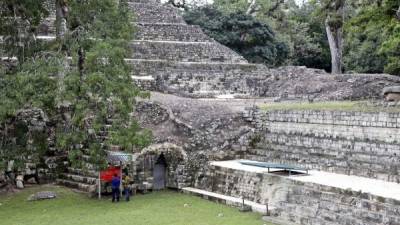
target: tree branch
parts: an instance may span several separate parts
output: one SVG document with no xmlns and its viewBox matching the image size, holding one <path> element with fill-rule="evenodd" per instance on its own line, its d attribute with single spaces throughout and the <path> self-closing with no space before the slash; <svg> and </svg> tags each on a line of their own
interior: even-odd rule
<svg viewBox="0 0 400 225">
<path fill-rule="evenodd" d="M 186 9 L 187 7 L 187 5 L 186 0 L 182 0 L 181 2 L 175 2 L 175 0 L 168 0 L 168 3 L 174 6 L 174 7 Z"/>
<path fill-rule="evenodd" d="M 250 4 L 249 5 L 247 11 L 246 9 L 246 14 L 249 15 L 250 15 L 256 12 L 257 11 L 257 7 L 256 2 L 257 4 L 256 0 L 251 0 Z"/>
<path fill-rule="evenodd" d="M 279 8 L 279 6 L 285 2 L 285 0 L 278 0 L 274 3 L 276 4 L 268 10 L 267 15 L 271 16 L 271 12 L 272 13 Z"/>
</svg>

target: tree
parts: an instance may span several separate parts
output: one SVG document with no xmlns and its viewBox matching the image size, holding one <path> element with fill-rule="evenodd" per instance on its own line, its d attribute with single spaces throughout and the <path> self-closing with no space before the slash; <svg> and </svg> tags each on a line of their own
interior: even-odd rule
<svg viewBox="0 0 400 225">
<path fill-rule="evenodd" d="M 313 4 L 306 2 L 302 5 L 298 5 L 292 0 L 259 0 L 255 1 L 241 0 L 215 0 L 214 6 L 225 14 L 236 13 L 244 13 L 249 14 L 254 17 L 260 22 L 268 24 L 274 31 L 275 35 L 275 39 L 282 43 L 286 46 L 285 51 L 286 58 L 282 65 L 299 65 L 331 71 L 329 46 L 326 40 L 326 33 L 324 25 L 320 23 L 320 19 L 315 17 L 316 11 L 320 8 Z"/>
<path fill-rule="evenodd" d="M 376 1 L 371 0 L 367 2 L 362 1 L 357 5 L 354 16 L 347 22 L 345 27 L 346 33 L 346 41 L 345 60 L 346 70 L 350 70 L 358 72 L 376 73 L 380 73 L 384 72 L 396 75 L 400 75 L 400 67 L 399 63 L 400 56 L 399 52 L 400 46 L 400 33 L 399 31 L 400 23 L 396 15 L 396 11 L 400 4 L 395 0 L 388 0 Z"/>
<path fill-rule="evenodd" d="M 207 34 L 219 42 L 229 47 L 245 57 L 248 61 L 255 63 L 263 63 L 269 66 L 278 66 L 283 64 L 287 57 L 288 53 L 288 49 L 286 44 L 275 39 L 275 34 L 271 27 L 244 12 L 240 12 L 229 14 L 225 14 L 211 6 L 206 6 L 191 10 L 185 14 L 185 20 L 190 24 L 200 25 Z"/>
<path fill-rule="evenodd" d="M 56 20 L 56 35 L 59 40 L 59 41 L 63 41 L 64 38 L 67 32 L 67 18 L 69 9 L 68 6 L 68 1 L 66 0 L 55 0 Z"/>
<path fill-rule="evenodd" d="M 300 6 L 294 5 L 290 6 L 284 20 L 278 23 L 275 29 L 277 34 L 277 38 L 286 42 L 290 50 L 289 58 L 287 62 L 289 65 L 304 66 L 311 68 L 323 69 L 327 71 L 331 71 L 330 53 L 329 46 L 326 40 L 325 26 L 315 14 L 318 9 L 315 5 L 308 2 L 306 2 Z"/>
<path fill-rule="evenodd" d="M 294 2 L 291 0 L 271 0 L 273 1 L 267 0 L 214 0 L 214 4 L 216 8 L 223 12 L 228 13 L 242 12 L 248 15 L 251 15 L 260 19 L 267 17 L 273 18 L 277 19 L 278 17 L 282 16 L 282 9 L 287 7 L 288 4 L 292 4 Z"/>
<path fill-rule="evenodd" d="M 77 67 L 69 71 L 66 76 L 64 97 L 61 101 L 72 104 L 71 121 L 65 126 L 61 126 L 58 130 L 60 137 L 59 148 L 63 148 L 70 153 L 70 158 L 72 162 L 81 163 L 80 156 L 88 150 L 92 163 L 101 167 L 105 165 L 104 148 L 96 134 L 101 132 L 106 124 L 111 126 L 108 131 L 110 138 L 106 143 L 120 145 L 131 152 L 134 147 L 140 148 L 150 143 L 151 136 L 149 132 L 141 130 L 131 116 L 136 96 L 147 96 L 143 92 L 133 85 L 130 75 L 130 68 L 124 60 L 129 54 L 129 48 L 128 43 L 132 38 L 133 31 L 130 12 L 126 1 L 122 1 L 115 5 L 115 0 L 90 0 L 85 2 L 79 1 L 72 1 L 69 5 L 71 9 L 69 16 L 69 24 L 71 36 L 67 41 L 67 47 Z"/>
<path fill-rule="evenodd" d="M 331 72 L 335 74 L 342 74 L 343 58 L 343 51 L 344 35 L 343 30 L 345 11 L 345 0 L 325 0 L 321 2 L 322 5 L 322 9 L 325 14 L 325 27 L 331 54 Z"/>
<path fill-rule="evenodd" d="M 13 0 L 4 0 L 0 2 L 0 34 L 3 38 L 4 43 L 2 44 L 3 54 L 9 57 L 17 57 L 18 61 L 22 62 L 33 54 L 38 44 L 35 38 L 36 31 L 41 20 L 49 14 L 45 7 L 45 0 L 36 0 L 38 1 L 24 0 L 15 1 Z"/>
<path fill-rule="evenodd" d="M 180 1 L 174 0 L 168 0 L 167 3 L 173 5 L 174 7 L 186 9 L 188 6 L 187 2 L 185 1 L 187 0 L 178 0 Z"/>
<path fill-rule="evenodd" d="M 85 1 L 73 0 L 60 8 L 68 7 L 68 14 L 63 14 L 61 20 L 66 20 L 62 23 L 56 22 L 65 29 L 59 29 L 57 40 L 48 42 L 40 49 L 32 50 L 33 54 L 25 57 L 18 70 L 5 74 L 0 74 L 0 130 L 7 130 L 8 123 L 13 121 L 20 109 L 29 108 L 36 108 L 44 112 L 55 131 L 52 135 L 46 133 L 46 139 L 54 139 L 57 151 L 68 154 L 71 161 L 76 166 L 86 166 L 82 161 L 82 155 L 88 155 L 92 164 L 99 168 L 105 165 L 105 152 L 110 144 L 119 144 L 128 151 L 138 150 L 151 142 L 151 132 L 141 129 L 131 115 L 137 96 L 146 97 L 146 93 L 134 86 L 130 76 L 130 66 L 123 60 L 130 54 L 128 44 L 132 38 L 133 30 L 131 23 L 132 17 L 125 1 L 117 2 L 113 0 L 89 0 Z M 3 136 L 0 145 L 0 164 L 4 165 L 11 160 L 16 160 L 22 163 L 29 159 L 30 152 L 25 149 L 27 145 L 15 143 L 13 136 L 8 132 L 2 132 Z M 103 132 L 105 126 L 110 126 L 108 132 L 109 140 L 103 140 L 97 135 Z M 21 151 L 27 153 L 22 156 L 14 150 L 21 145 Z M 36 142 L 28 141 L 36 150 Z M 61 1 L 57 0 L 57 4 L 61 5 Z"/>
<path fill-rule="evenodd" d="M 400 19 L 400 5 L 396 12 L 396 16 L 399 21 Z"/>
</svg>

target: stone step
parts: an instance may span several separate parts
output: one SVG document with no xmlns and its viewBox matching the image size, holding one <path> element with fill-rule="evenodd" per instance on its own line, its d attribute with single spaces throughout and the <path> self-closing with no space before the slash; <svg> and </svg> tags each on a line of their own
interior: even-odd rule
<svg viewBox="0 0 400 225">
<path fill-rule="evenodd" d="M 126 59 L 127 63 L 132 65 L 132 75 L 137 76 L 149 76 L 156 77 L 159 75 L 164 76 L 168 75 L 174 77 L 181 75 L 184 75 L 188 77 L 202 77 L 206 79 L 213 79 L 216 77 L 239 76 L 250 75 L 258 76 L 264 74 L 268 69 L 264 66 L 259 64 L 241 63 L 205 62 L 178 62 L 163 60 L 146 60 L 130 59 Z"/>
<path fill-rule="evenodd" d="M 156 4 L 151 4 L 141 2 L 129 2 L 129 9 L 133 10 L 136 16 L 136 22 L 143 23 L 175 23 L 186 24 L 180 13 L 179 9 L 175 8 L 170 5 Z"/>
<path fill-rule="evenodd" d="M 56 19 L 55 16 L 52 15 L 42 20 L 38 27 L 37 32 L 38 35 L 46 35 L 44 36 L 51 35 L 55 35 L 56 33 L 56 28 L 55 23 Z"/>
<path fill-rule="evenodd" d="M 165 60 L 187 62 L 219 62 L 242 63 L 247 63 L 247 61 L 241 56 L 230 49 L 216 42 L 190 42 L 168 41 L 140 41 L 136 40 L 131 42 L 130 45 L 133 51 L 132 56 L 133 59 L 142 59 Z"/>
<path fill-rule="evenodd" d="M 56 180 L 57 184 L 65 186 L 71 188 L 79 190 L 84 192 L 91 193 L 95 193 L 97 190 L 97 185 L 91 185 L 82 183 L 69 180 L 62 179 L 58 179 Z"/>
<path fill-rule="evenodd" d="M 92 177 L 84 176 L 73 174 L 68 173 L 64 173 L 60 175 L 60 179 L 68 180 L 80 183 L 86 184 L 93 185 L 97 184 L 98 180 L 97 178 Z"/>
<path fill-rule="evenodd" d="M 265 78 L 265 74 L 268 70 L 265 66 L 257 64 L 239 63 L 198 62 L 175 62 L 163 60 L 143 60 L 127 59 L 127 62 L 132 65 L 132 71 L 135 82 L 141 84 L 142 80 L 136 78 L 145 77 L 150 77 L 154 79 L 152 89 L 145 90 L 163 90 L 168 89 L 168 92 L 176 94 L 194 97 L 212 97 L 229 94 L 240 95 L 248 95 L 250 86 L 263 85 L 259 81 L 260 78 Z M 247 82 L 242 82 L 245 78 Z"/>
<path fill-rule="evenodd" d="M 95 178 L 99 177 L 98 176 L 98 172 L 94 170 L 84 170 L 71 167 L 67 167 L 68 171 L 69 174 L 73 174 L 83 176 Z"/>
<path fill-rule="evenodd" d="M 238 207 L 242 207 L 243 200 L 240 198 L 224 195 L 195 188 L 187 187 L 186 188 L 182 188 L 183 193 L 199 196 L 205 199 L 218 202 L 221 203 L 231 206 Z M 261 204 L 254 202 L 246 200 L 245 199 L 244 204 L 251 207 L 252 211 L 264 214 L 266 214 L 267 209 L 266 205 Z M 269 207 L 270 212 L 271 211 L 275 209 L 272 207 Z"/>
<path fill-rule="evenodd" d="M 140 40 L 168 41 L 174 41 L 197 42 L 209 42 L 213 41 L 211 38 L 204 34 L 200 27 L 191 25 L 182 24 L 160 23 L 136 23 L 137 32 L 135 34 L 135 39 Z"/>
</svg>

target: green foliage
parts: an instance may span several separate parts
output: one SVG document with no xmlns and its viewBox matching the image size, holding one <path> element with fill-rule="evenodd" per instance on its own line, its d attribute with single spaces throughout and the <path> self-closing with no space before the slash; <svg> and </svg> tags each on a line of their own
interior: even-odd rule
<svg viewBox="0 0 400 225">
<path fill-rule="evenodd" d="M 36 31 L 41 19 L 48 15 L 49 13 L 46 9 L 45 4 L 45 0 L 2 0 L 0 3 L 0 36 L 2 36 L 4 40 L 2 47 L 4 49 L 7 56 L 16 56 L 20 61 L 24 61 L 25 57 L 30 57 L 35 52 L 34 50 L 38 43 L 36 41 L 33 35 Z"/>
<path fill-rule="evenodd" d="M 120 145 L 131 151 L 145 146 L 150 143 L 151 137 L 148 131 L 142 131 L 131 116 L 135 102 L 135 97 L 146 95 L 142 91 L 133 85 L 130 75 L 130 68 L 126 63 L 124 59 L 129 53 L 128 41 L 132 39 L 133 28 L 130 21 L 132 17 L 123 1 L 119 6 L 112 0 L 93 0 L 89 1 L 72 1 L 71 5 L 70 26 L 78 34 L 67 41 L 67 45 L 72 54 L 73 64 L 78 65 L 83 55 L 83 68 L 75 67 L 71 68 L 65 77 L 65 85 L 62 102 L 69 102 L 73 104 L 72 125 L 69 130 L 63 127 L 59 131 L 63 138 L 60 143 L 71 153 L 70 160 L 79 164 L 81 160 L 80 155 L 73 152 L 81 150 L 76 148 L 77 142 L 84 148 L 88 149 L 91 162 L 102 168 L 105 164 L 105 151 L 96 135 L 101 132 L 106 124 L 112 125 L 108 132 L 111 137 L 107 143 Z M 79 53 L 83 48 L 83 54 Z"/>
<path fill-rule="evenodd" d="M 185 14 L 185 20 L 190 24 L 200 25 L 207 34 L 219 42 L 229 47 L 245 57 L 248 61 L 255 63 L 263 63 L 269 66 L 278 66 L 283 64 L 288 54 L 288 47 L 282 42 L 276 40 L 274 31 L 267 24 L 263 23 L 251 16 L 240 12 L 229 14 L 225 14 L 218 10 L 209 6 L 194 9 Z"/>
<path fill-rule="evenodd" d="M 400 75 L 400 52 L 400 22 L 395 16 L 395 10 L 399 7 L 399 3 L 397 1 L 389 0 L 384 0 L 381 5 L 373 4 L 363 5 L 356 14 L 346 25 L 346 36 L 345 61 L 346 69 L 358 72 L 377 73 L 386 72 L 395 75 Z"/>
<path fill-rule="evenodd" d="M 57 89 L 57 84 L 54 75 L 58 71 L 59 62 L 56 58 L 50 57 L 38 57 L 28 61 L 21 65 L 19 71 L 13 74 L 0 74 L 0 132 L 0 149 L 0 163 L 3 167 L 7 167 L 7 162 L 13 160 L 16 167 L 22 166 L 24 162 L 39 162 L 41 157 L 47 150 L 47 143 L 48 133 L 45 131 L 28 129 L 28 124 L 22 121 L 15 121 L 15 116 L 19 110 L 30 108 L 42 108 L 47 115 L 54 115 L 55 111 L 55 101 L 54 97 Z"/>
<path fill-rule="evenodd" d="M 282 51 L 277 47 L 277 54 L 282 53 L 283 60 L 275 65 L 297 65 L 328 70 L 330 70 L 330 54 L 324 26 L 320 18 L 316 16 L 318 9 L 317 5 L 306 2 L 300 6 L 296 5 L 294 1 L 290 0 L 285 1 L 275 0 L 258 0 L 255 12 L 252 16 L 263 23 L 270 25 L 270 29 L 274 30 L 275 38 L 276 42 L 279 42 L 278 46 L 286 46 Z M 248 0 L 214 0 L 214 6 L 225 14 L 236 13 L 245 13 L 249 5 Z"/>
<path fill-rule="evenodd" d="M 286 26 L 280 26 L 280 28 L 277 32 L 284 38 L 286 39 L 291 51 L 290 58 L 288 63 L 292 65 L 302 66 L 306 66 L 310 68 L 314 68 L 323 69 L 327 71 L 331 71 L 330 52 L 324 26 L 319 17 L 316 16 L 317 8 L 315 5 L 309 3 L 305 3 L 298 7 L 292 7 L 288 13 L 287 17 Z"/>
<path fill-rule="evenodd" d="M 387 63 L 384 68 L 384 72 L 391 74 L 398 75 L 400 75 L 400 22 L 398 19 L 392 18 L 388 24 L 387 25 L 385 31 L 385 35 L 387 38 L 382 44 L 379 50 L 379 53 L 386 57 L 387 57 Z"/>
<path fill-rule="evenodd" d="M 103 140 L 99 139 L 98 134 L 104 131 L 106 125 L 112 126 L 107 130 L 110 138 L 106 144 L 118 144 L 130 151 L 142 148 L 149 144 L 151 140 L 151 132 L 141 129 L 131 116 L 137 95 L 142 97 L 149 96 L 133 85 L 130 75 L 130 66 L 126 64 L 124 58 L 130 53 L 128 43 L 132 38 L 133 30 L 131 22 L 133 17 L 129 12 L 126 2 L 122 0 L 119 5 L 113 0 L 70 0 L 68 5 L 70 14 L 68 18 L 69 31 L 62 43 L 56 41 L 48 43 L 39 48 L 34 48 L 31 56 L 26 55 L 18 69 L 10 74 L 0 74 L 0 131 L 8 126 L 8 122 L 14 118 L 18 109 L 35 107 L 41 109 L 49 117 L 55 129 L 55 143 L 58 150 L 69 154 L 69 159 L 77 166 L 85 166 L 82 162 L 83 155 L 88 155 L 90 162 L 100 168 L 106 164 L 105 159 L 107 145 L 102 144 Z M 0 161 L 1 165 L 10 160 L 26 161 L 27 157 L 33 154 L 34 150 L 44 149 L 43 135 L 35 134 L 28 130 L 30 143 L 22 139 L 24 143 L 16 143 L 12 141 L 13 137 L 9 132 L 2 134 L 0 145 L 0 149 L 8 149 L 0 152 Z M 39 158 L 45 153 L 37 151 Z M 23 152 L 23 158 L 15 154 Z M 33 147 L 32 151 L 28 150 L 29 146 Z"/>
<path fill-rule="evenodd" d="M 214 3 L 215 7 L 220 11 L 229 14 L 238 12 L 245 13 L 247 8 L 248 8 L 248 4 L 249 4 L 247 0 L 215 0 Z"/>
<path fill-rule="evenodd" d="M 251 137 L 249 144 L 249 146 L 253 147 L 251 148 L 255 148 L 257 147 L 257 143 L 258 144 L 261 142 L 262 138 L 260 134 L 255 134 L 255 135 Z"/>
</svg>

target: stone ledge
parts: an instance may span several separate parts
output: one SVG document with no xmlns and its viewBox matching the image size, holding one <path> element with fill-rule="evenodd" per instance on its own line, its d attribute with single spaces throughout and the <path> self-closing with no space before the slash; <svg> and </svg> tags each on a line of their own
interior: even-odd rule
<svg viewBox="0 0 400 225">
<path fill-rule="evenodd" d="M 137 59 L 157 59 L 175 61 L 198 62 L 221 62 L 244 63 L 248 62 L 244 58 L 226 47 L 216 42 L 191 42 L 169 41 L 157 41 L 146 40 L 142 41 L 132 41 L 130 45 L 133 50 L 132 58 Z"/>
<path fill-rule="evenodd" d="M 129 8 L 133 10 L 136 14 L 136 22 L 145 23 L 176 23 L 185 24 L 184 20 L 179 14 L 178 9 L 168 5 L 156 4 L 152 3 L 134 2 L 129 2 Z"/>
<path fill-rule="evenodd" d="M 241 198 L 234 197 L 220 194 L 203 190 L 195 188 L 187 187 L 186 188 L 182 188 L 183 193 L 190 194 L 202 197 L 203 198 L 209 200 L 223 203 L 230 206 L 238 207 L 242 207 L 242 205 L 243 199 Z M 254 202 L 246 200 L 243 201 L 246 206 L 250 206 L 253 212 L 257 212 L 259 213 L 266 214 L 266 205 L 261 204 Z M 275 208 L 270 208 L 268 209 L 272 211 Z"/>
<path fill-rule="evenodd" d="M 213 40 L 203 33 L 203 32 L 199 26 L 188 25 L 184 24 L 159 23 L 136 23 L 137 31 L 135 38 L 139 40 L 147 40 L 170 41 L 175 41 L 198 42 L 204 42 L 208 41 L 209 42 Z"/>
</svg>

